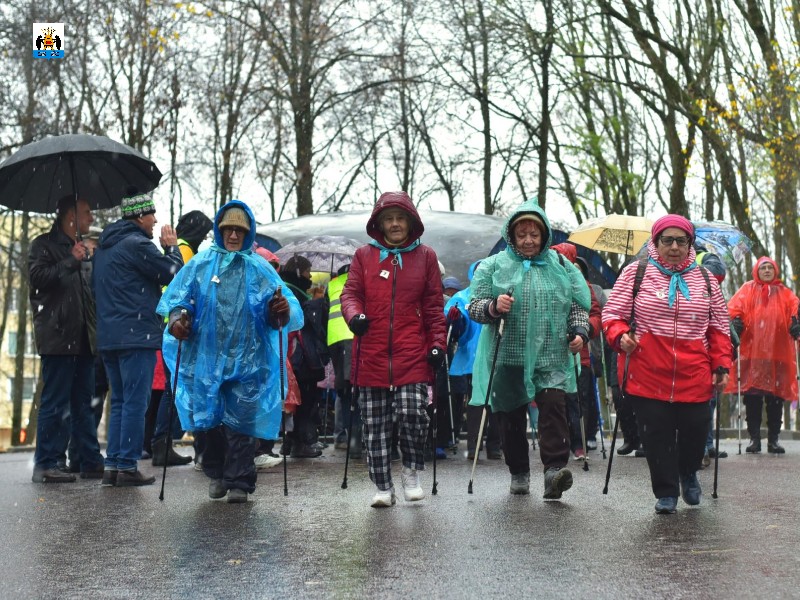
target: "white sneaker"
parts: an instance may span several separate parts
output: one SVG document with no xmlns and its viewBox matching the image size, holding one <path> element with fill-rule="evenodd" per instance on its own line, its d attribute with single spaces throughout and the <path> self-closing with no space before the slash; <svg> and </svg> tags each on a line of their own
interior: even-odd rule
<svg viewBox="0 0 800 600">
<path fill-rule="evenodd" d="M 378 490 L 372 500 L 371 506 L 376 508 L 385 507 L 390 507 L 396 503 L 396 496 L 393 487 L 389 490 Z"/>
<path fill-rule="evenodd" d="M 261 470 L 270 468 L 281 464 L 282 458 L 270 456 L 269 454 L 264 454 L 255 457 L 254 463 L 257 470 Z"/>
<path fill-rule="evenodd" d="M 410 502 L 422 500 L 425 496 L 424 492 L 419 482 L 419 478 L 416 470 L 407 467 L 403 467 L 401 475 L 402 484 L 403 484 L 405 500 Z"/>
</svg>

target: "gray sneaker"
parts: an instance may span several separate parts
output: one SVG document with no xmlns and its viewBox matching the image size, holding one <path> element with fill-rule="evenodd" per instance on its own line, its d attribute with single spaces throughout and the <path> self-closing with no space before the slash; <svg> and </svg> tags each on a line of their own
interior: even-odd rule
<svg viewBox="0 0 800 600">
<path fill-rule="evenodd" d="M 563 492 L 570 489 L 573 482 L 573 478 L 569 469 L 552 467 L 547 469 L 544 475 L 545 492 L 542 498 L 550 500 L 560 499 Z"/>
<path fill-rule="evenodd" d="M 530 478 L 530 472 L 525 472 L 527 473 L 513 474 L 511 476 L 510 493 L 516 495 L 528 495 L 530 492 L 529 488 Z"/>
</svg>

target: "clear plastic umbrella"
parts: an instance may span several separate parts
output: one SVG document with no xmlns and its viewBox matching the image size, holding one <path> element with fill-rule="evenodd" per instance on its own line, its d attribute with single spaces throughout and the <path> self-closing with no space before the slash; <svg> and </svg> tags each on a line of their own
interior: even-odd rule
<svg viewBox="0 0 800 600">
<path fill-rule="evenodd" d="M 275 252 L 282 265 L 293 256 L 298 255 L 307 258 L 311 263 L 313 271 L 335 274 L 339 268 L 350 263 L 355 252 L 363 243 L 348 237 L 340 236 L 321 235 L 289 243 Z"/>
</svg>

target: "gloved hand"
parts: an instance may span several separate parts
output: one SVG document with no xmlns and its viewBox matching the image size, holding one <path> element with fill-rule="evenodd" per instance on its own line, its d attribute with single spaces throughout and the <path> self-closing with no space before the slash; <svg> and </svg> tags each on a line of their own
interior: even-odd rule
<svg viewBox="0 0 800 600">
<path fill-rule="evenodd" d="M 363 336 L 367 331 L 369 326 L 369 322 L 365 314 L 361 314 L 352 318 L 349 323 L 348 326 L 352 333 L 357 336 Z"/>
<path fill-rule="evenodd" d="M 458 307 L 454 305 L 449 310 L 446 316 L 446 325 L 451 331 L 450 337 L 451 341 L 459 339 L 466 329 L 466 325 L 464 317 Z"/>
<path fill-rule="evenodd" d="M 181 315 L 181 317 L 175 320 L 170 324 L 169 331 L 176 339 L 185 340 L 189 338 L 192 330 L 192 321 L 190 316 L 184 311 Z"/>
<path fill-rule="evenodd" d="M 429 364 L 436 370 L 440 368 L 444 362 L 445 356 L 444 350 L 438 347 L 434 347 L 429 351 L 427 359 Z"/>
<path fill-rule="evenodd" d="M 790 335 L 796 340 L 800 338 L 800 323 L 796 317 L 792 317 L 792 323 L 789 330 Z"/>
<path fill-rule="evenodd" d="M 733 328 L 740 337 L 744 329 L 744 325 L 741 317 L 736 316 L 731 322 Z"/>
<path fill-rule="evenodd" d="M 570 328 L 568 335 L 570 341 L 577 337 L 581 337 L 585 346 L 589 340 L 589 335 L 585 328 L 579 326 L 575 326 Z"/>
<path fill-rule="evenodd" d="M 273 328 L 277 328 L 284 327 L 288 324 L 290 315 L 290 306 L 287 300 L 278 290 L 268 304 L 269 310 L 269 320 Z"/>
</svg>

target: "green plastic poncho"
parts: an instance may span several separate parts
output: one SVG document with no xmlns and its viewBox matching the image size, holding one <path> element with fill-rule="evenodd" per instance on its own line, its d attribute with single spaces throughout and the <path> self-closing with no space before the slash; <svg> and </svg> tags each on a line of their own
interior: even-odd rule
<svg viewBox="0 0 800 600">
<path fill-rule="evenodd" d="M 265 439 L 277 439 L 281 418 L 282 403 L 280 379 L 279 332 L 268 324 L 268 304 L 279 285 L 290 306 L 290 320 L 283 333 L 283 356 L 286 356 L 288 332 L 300 329 L 303 324 L 302 312 L 296 299 L 267 261 L 252 251 L 255 227 L 246 235 L 242 251 L 230 252 L 226 250 L 217 224 L 222 213 L 233 205 L 245 209 L 252 224 L 256 222 L 246 204 L 234 200 L 221 208 L 214 221 L 215 245 L 198 254 L 181 269 L 165 291 L 157 308 L 158 313 L 165 316 L 177 308 L 185 308 L 192 317 L 192 333 L 182 345 L 176 404 L 183 429 L 191 431 L 207 430 L 223 424 L 243 434 Z M 175 365 L 178 341 L 165 330 L 163 338 L 163 353 L 167 366 Z M 288 390 L 284 369 L 284 390 Z"/>
<path fill-rule="evenodd" d="M 568 320 L 573 301 L 588 311 L 591 301 L 590 291 L 579 269 L 566 260 L 560 261 L 557 253 L 550 249 L 552 233 L 548 219 L 535 198 L 519 206 L 507 219 L 501 232 L 508 245 L 505 250 L 482 261 L 471 283 L 471 301 L 495 298 L 513 288 L 514 303 L 507 317 L 500 345 L 490 402 L 492 410 L 507 412 L 527 403 L 540 391 L 547 388 L 561 389 L 571 394 L 576 391 L 573 357 L 568 348 Z M 499 323 L 499 319 L 483 326 L 473 369 L 473 396 L 469 404 L 479 406 L 484 404 L 497 338 Z M 509 225 L 522 213 L 533 213 L 541 219 L 548 231 L 539 255 L 527 260 L 514 249 Z"/>
</svg>

